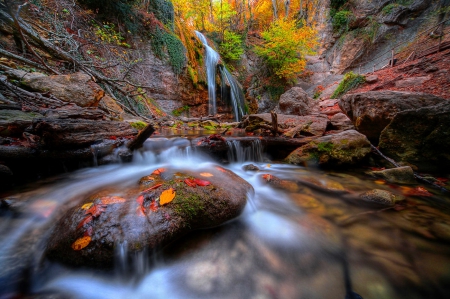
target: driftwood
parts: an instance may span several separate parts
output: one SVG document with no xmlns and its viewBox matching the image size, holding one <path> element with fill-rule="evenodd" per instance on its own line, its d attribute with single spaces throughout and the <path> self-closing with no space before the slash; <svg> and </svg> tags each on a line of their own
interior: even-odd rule
<svg viewBox="0 0 450 299">
<path fill-rule="evenodd" d="M 140 148 L 143 144 L 155 131 L 154 127 L 152 124 L 148 124 L 132 141 L 128 143 L 127 148 L 132 151 Z"/>
<path fill-rule="evenodd" d="M 271 111 L 272 127 L 272 132 L 273 136 L 277 136 L 279 132 L 278 131 L 278 121 L 277 114 L 273 111 Z"/>
<path fill-rule="evenodd" d="M 282 135 L 290 138 L 294 138 L 297 134 L 299 134 L 303 131 L 309 128 L 309 126 L 313 123 L 311 122 L 307 122 L 309 123 L 299 125 L 291 129 L 290 129 Z"/>
</svg>

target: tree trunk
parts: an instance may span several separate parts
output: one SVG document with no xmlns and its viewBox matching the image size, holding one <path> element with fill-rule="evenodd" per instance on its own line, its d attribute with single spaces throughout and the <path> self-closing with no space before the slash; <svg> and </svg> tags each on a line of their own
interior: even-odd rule
<svg viewBox="0 0 450 299">
<path fill-rule="evenodd" d="M 277 4 L 277 0 L 272 0 L 273 11 L 274 19 L 275 20 L 279 19 L 278 18 Z"/>
<path fill-rule="evenodd" d="M 287 19 L 289 14 L 290 2 L 290 0 L 286 0 L 285 3 L 285 18 Z"/>
</svg>

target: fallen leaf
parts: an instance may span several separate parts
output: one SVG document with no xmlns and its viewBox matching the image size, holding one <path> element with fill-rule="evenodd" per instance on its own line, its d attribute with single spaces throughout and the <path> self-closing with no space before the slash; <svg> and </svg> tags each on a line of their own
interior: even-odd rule
<svg viewBox="0 0 450 299">
<path fill-rule="evenodd" d="M 202 173 L 200 173 L 201 176 L 206 177 L 213 177 L 213 174 L 206 172 Z"/>
<path fill-rule="evenodd" d="M 152 175 L 159 175 L 167 170 L 164 168 L 160 168 L 156 169 L 156 170 L 152 172 Z"/>
<path fill-rule="evenodd" d="M 271 166 L 271 164 L 267 164 L 266 167 L 270 168 Z"/>
<path fill-rule="evenodd" d="M 82 206 L 81 209 L 87 210 L 94 204 L 91 202 L 89 203 L 87 203 Z"/>
<path fill-rule="evenodd" d="M 189 186 L 192 187 L 196 187 L 197 185 L 193 179 L 188 178 L 183 181 Z"/>
<path fill-rule="evenodd" d="M 424 196 L 428 197 L 433 196 L 428 190 L 424 188 L 419 186 L 420 187 L 418 187 L 408 190 L 403 189 L 404 191 L 404 195 L 409 196 Z"/>
<path fill-rule="evenodd" d="M 93 216 L 92 215 L 88 215 L 90 216 L 85 217 L 78 225 L 76 228 L 77 230 L 79 229 L 93 220 Z"/>
<path fill-rule="evenodd" d="M 123 203 L 127 201 L 123 198 L 116 196 L 112 196 L 110 197 L 103 197 L 100 199 L 102 204 L 105 205 L 120 203 Z"/>
<path fill-rule="evenodd" d="M 262 178 L 268 182 L 273 179 L 273 176 L 269 174 L 265 174 L 261 176 L 263 177 Z"/>
<path fill-rule="evenodd" d="M 386 181 L 382 180 L 375 180 L 374 183 L 379 185 L 383 185 L 386 184 Z"/>
<path fill-rule="evenodd" d="M 154 212 L 156 212 L 158 209 L 156 201 L 152 201 L 149 207 L 150 210 Z"/>
<path fill-rule="evenodd" d="M 209 181 L 198 179 L 194 179 L 194 182 L 199 186 L 207 186 L 211 184 Z"/>
<path fill-rule="evenodd" d="M 165 190 L 161 193 L 160 198 L 160 205 L 164 205 L 171 202 L 174 198 L 176 194 L 176 192 L 171 188 L 166 190 Z"/>
<path fill-rule="evenodd" d="M 386 169 L 383 167 L 371 167 L 369 168 L 373 171 L 381 171 Z"/>
<path fill-rule="evenodd" d="M 84 248 L 88 246 L 91 241 L 91 237 L 89 236 L 83 236 L 75 241 L 72 245 L 72 249 L 76 251 L 82 250 Z"/>
<path fill-rule="evenodd" d="M 90 214 L 94 217 L 98 217 L 99 216 L 106 210 L 107 206 L 105 205 L 95 205 L 93 206 L 84 213 L 86 214 Z"/>
<path fill-rule="evenodd" d="M 144 202 L 144 198 L 145 199 L 143 195 L 140 195 L 136 200 L 139 205 L 142 206 Z"/>
<path fill-rule="evenodd" d="M 159 188 L 161 185 L 162 187 L 162 183 L 158 183 L 160 184 L 155 184 L 155 185 L 147 189 L 146 189 L 140 193 L 144 193 L 149 191 L 152 190 Z"/>
<path fill-rule="evenodd" d="M 224 168 L 217 166 L 215 168 L 220 171 L 224 173 L 226 173 L 226 170 Z"/>
</svg>

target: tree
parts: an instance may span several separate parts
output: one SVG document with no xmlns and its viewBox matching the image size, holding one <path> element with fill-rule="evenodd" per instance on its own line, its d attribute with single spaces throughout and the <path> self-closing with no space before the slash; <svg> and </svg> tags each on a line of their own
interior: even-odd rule
<svg viewBox="0 0 450 299">
<path fill-rule="evenodd" d="M 261 33 L 264 40 L 263 45 L 255 47 L 255 53 L 264 59 L 268 66 L 279 79 L 293 80 L 297 74 L 304 70 L 306 64 L 305 55 L 309 54 L 313 54 L 313 50 L 317 43 L 316 31 L 309 27 L 305 26 L 298 28 L 295 20 L 279 19 L 272 24 L 268 30 Z"/>
</svg>

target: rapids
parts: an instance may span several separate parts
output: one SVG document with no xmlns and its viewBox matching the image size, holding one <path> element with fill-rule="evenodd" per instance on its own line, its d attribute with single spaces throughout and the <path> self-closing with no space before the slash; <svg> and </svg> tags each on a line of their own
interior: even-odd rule
<svg viewBox="0 0 450 299">
<path fill-rule="evenodd" d="M 221 164 L 246 180 L 255 188 L 255 194 L 249 194 L 246 208 L 241 216 L 219 227 L 193 232 L 164 248 L 150 252 L 144 249 L 138 254 L 129 257 L 126 243 L 117 244 L 115 265 L 113 269 L 72 268 L 46 259 L 44 255 L 45 243 L 55 219 L 70 206 L 70 200 L 107 186 L 130 186 L 157 168 L 169 165 L 195 170 L 217 164 L 212 158 L 196 152 L 188 138 L 151 138 L 145 144 L 143 150 L 136 152 L 132 163 L 111 165 L 85 169 L 30 186 L 25 190 L 4 197 L 0 211 L 0 298 L 257 298 L 327 299 L 352 298 L 349 292 L 354 291 L 366 299 L 388 298 L 393 299 L 447 298 L 450 293 L 450 205 L 448 197 L 437 193 L 430 197 L 408 197 L 403 209 L 377 207 L 350 200 L 343 193 L 356 194 L 376 188 L 398 193 L 408 187 L 382 184 L 362 174 L 327 172 L 269 161 L 257 139 L 245 149 L 236 141 L 229 141 L 228 163 Z M 262 174 L 270 174 L 293 182 L 297 180 L 313 181 L 317 188 L 302 184 L 298 190 L 287 183 L 285 190 L 272 188 L 262 178 Z M 251 163 L 258 167 L 259 171 L 244 171 L 243 166 Z"/>
</svg>

